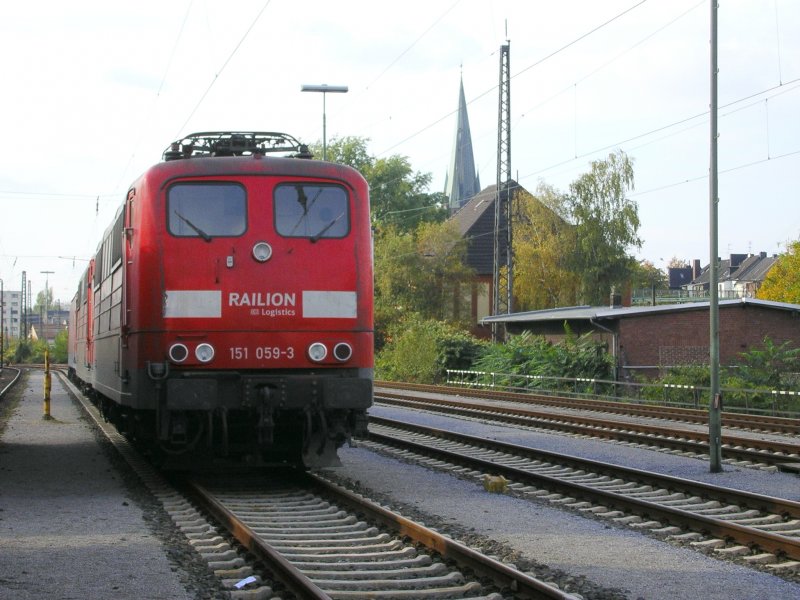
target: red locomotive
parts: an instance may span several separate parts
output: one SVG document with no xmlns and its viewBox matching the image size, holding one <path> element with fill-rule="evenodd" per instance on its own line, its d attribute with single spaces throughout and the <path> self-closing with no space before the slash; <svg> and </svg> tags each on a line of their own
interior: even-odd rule
<svg viewBox="0 0 800 600">
<path fill-rule="evenodd" d="M 215 132 L 193 134 L 169 146 L 161 161 L 133 183 L 81 281 L 71 306 L 69 354 L 70 375 L 93 396 L 107 420 L 171 464 L 227 457 L 268 464 L 301 462 L 309 467 L 337 464 L 336 450 L 354 434 L 366 433 L 366 411 L 372 401 L 373 359 L 373 268 L 368 186 L 361 174 L 346 166 L 311 159 L 307 148 L 285 133 Z"/>
</svg>

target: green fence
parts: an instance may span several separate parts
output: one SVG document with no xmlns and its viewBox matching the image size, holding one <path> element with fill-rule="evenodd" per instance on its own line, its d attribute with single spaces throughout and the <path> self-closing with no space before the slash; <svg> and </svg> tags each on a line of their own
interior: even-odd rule
<svg viewBox="0 0 800 600">
<path fill-rule="evenodd" d="M 447 385 L 494 389 L 516 392 L 604 399 L 646 404 L 704 409 L 709 406 L 710 388 L 702 386 L 625 382 L 595 379 L 537 376 L 509 373 L 497 373 L 463 370 L 447 370 Z M 722 388 L 723 410 L 748 414 L 758 414 L 794 418 L 800 418 L 800 392 L 787 390 L 775 390 Z"/>
</svg>

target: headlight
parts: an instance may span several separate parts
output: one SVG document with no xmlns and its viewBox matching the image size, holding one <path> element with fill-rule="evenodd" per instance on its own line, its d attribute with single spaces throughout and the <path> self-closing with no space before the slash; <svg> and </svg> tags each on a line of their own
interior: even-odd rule
<svg viewBox="0 0 800 600">
<path fill-rule="evenodd" d="M 311 360 L 315 362 L 321 362 L 326 358 L 327 354 L 327 349 L 325 345 L 321 343 L 316 342 L 311 344 L 308 349 L 308 355 Z"/>
<path fill-rule="evenodd" d="M 344 362 L 348 360 L 352 357 L 353 350 L 351 346 L 347 343 L 342 342 L 336 344 L 333 350 L 333 354 L 336 359 L 341 362 Z"/>
<path fill-rule="evenodd" d="M 203 363 L 207 363 L 211 361 L 214 357 L 215 352 L 213 347 L 207 343 L 200 343 L 195 350 L 195 355 L 198 361 Z"/>
<path fill-rule="evenodd" d="M 179 343 L 175 343 L 170 347 L 168 351 L 168 355 L 171 360 L 176 363 L 181 363 L 185 361 L 189 355 L 188 348 L 183 344 Z"/>
<path fill-rule="evenodd" d="M 252 252 L 254 258 L 259 262 L 265 262 L 271 258 L 272 252 L 272 248 L 268 243 L 264 242 L 259 242 L 254 245 Z"/>
</svg>

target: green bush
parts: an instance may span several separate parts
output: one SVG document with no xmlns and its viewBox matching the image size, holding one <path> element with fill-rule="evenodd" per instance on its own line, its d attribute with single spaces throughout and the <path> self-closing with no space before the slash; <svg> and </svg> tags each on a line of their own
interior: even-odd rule
<svg viewBox="0 0 800 600">
<path fill-rule="evenodd" d="M 720 386 L 723 390 L 723 401 L 727 406 L 752 409 L 773 410 L 776 399 L 769 391 L 774 390 L 797 390 L 795 375 L 800 367 L 800 349 L 792 348 L 788 342 L 777 345 L 767 336 L 762 345 L 739 354 L 738 363 L 721 369 L 720 376 Z M 670 368 L 666 374 L 654 383 L 665 385 L 692 386 L 703 389 L 697 394 L 701 405 L 707 406 L 710 383 L 710 371 L 708 365 L 690 365 Z M 676 400 L 684 400 L 688 393 L 683 390 L 665 390 L 661 387 L 649 387 L 643 389 L 642 395 L 646 398 L 660 401 L 665 399 Z M 789 397 L 780 397 L 778 410 L 796 410 L 797 401 Z"/>
<path fill-rule="evenodd" d="M 25 340 L 18 340 L 11 343 L 9 347 L 4 354 L 6 359 L 16 364 L 43 364 L 45 360 L 45 351 L 48 347 L 46 342 L 42 340 L 33 341 Z M 56 361 L 54 357 L 54 349 L 50 349 L 50 359 L 51 363 L 58 362 L 67 362 L 66 354 L 67 344 L 66 339 L 63 342 L 64 355 L 63 360 Z"/>
<path fill-rule="evenodd" d="M 446 380 L 446 369 L 468 369 L 485 343 L 471 335 L 445 322 L 423 319 L 417 315 L 412 315 L 399 322 L 386 337 L 385 344 L 376 357 L 376 378 L 391 381 L 404 381 L 420 383 L 439 383 Z"/>
<path fill-rule="evenodd" d="M 570 334 L 561 344 L 550 343 L 543 337 L 525 332 L 519 335 L 513 336 L 505 343 L 488 346 L 483 353 L 475 362 L 473 368 L 479 371 L 515 375 L 537 376 L 551 378 L 570 378 L 613 379 L 613 359 L 606 350 L 605 345 L 594 340 L 588 335 L 577 337 Z M 519 385 L 519 379 L 507 377 L 502 380 L 495 379 L 495 383 L 503 385 Z M 553 387 L 553 379 L 540 384 L 547 387 Z M 537 387 L 537 380 L 530 380 L 529 387 Z M 572 387 L 575 383 L 570 382 L 568 386 Z"/>
<path fill-rule="evenodd" d="M 60 331 L 55 337 L 54 344 L 50 351 L 50 363 L 66 364 L 68 360 L 68 331 L 65 329 Z"/>
</svg>

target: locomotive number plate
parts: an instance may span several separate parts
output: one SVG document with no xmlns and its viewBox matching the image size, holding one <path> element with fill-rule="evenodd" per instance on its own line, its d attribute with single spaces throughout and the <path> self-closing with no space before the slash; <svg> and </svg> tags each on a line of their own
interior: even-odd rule
<svg viewBox="0 0 800 600">
<path fill-rule="evenodd" d="M 283 347 L 259 346 L 254 348 L 244 347 L 230 347 L 230 358 L 233 360 L 246 360 L 252 357 L 258 360 L 266 360 L 293 359 L 295 355 L 295 351 L 293 347 Z"/>
</svg>

